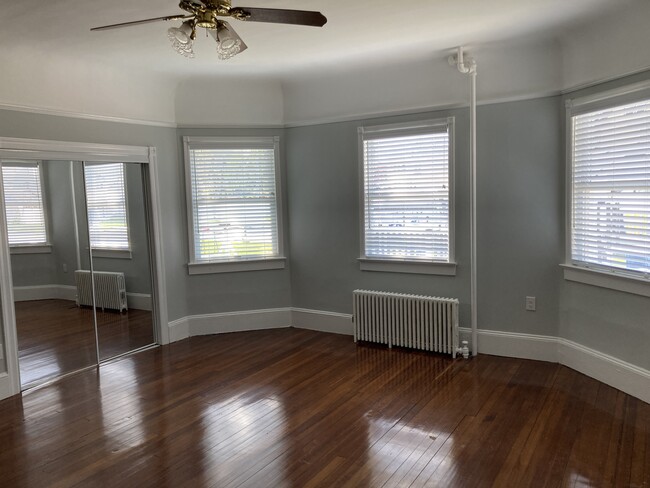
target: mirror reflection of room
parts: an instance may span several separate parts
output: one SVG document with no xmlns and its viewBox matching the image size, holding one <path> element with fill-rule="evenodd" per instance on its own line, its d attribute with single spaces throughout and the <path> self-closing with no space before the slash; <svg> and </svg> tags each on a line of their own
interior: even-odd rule
<svg viewBox="0 0 650 488">
<path fill-rule="evenodd" d="M 139 164 L 113 163 L 84 163 L 85 192 L 77 188 L 75 193 L 81 196 L 77 203 L 77 213 L 81 215 L 79 232 L 82 248 L 92 250 L 92 264 L 100 361 L 111 358 L 154 343 L 151 290 L 151 270 L 147 214 L 145 208 L 144 166 Z M 91 264 L 82 260 L 82 270 L 76 273 L 77 287 L 79 296 L 82 289 L 89 290 L 83 282 L 88 279 Z M 87 296 L 84 305 L 91 305 Z"/>
<path fill-rule="evenodd" d="M 2 160 L 2 171 L 13 280 L 21 381 L 23 388 L 42 383 L 61 375 L 96 365 L 101 360 L 125 353 L 154 342 L 151 313 L 151 280 L 143 183 L 140 165 L 110 164 L 97 165 L 66 161 L 12 161 Z"/>
</svg>

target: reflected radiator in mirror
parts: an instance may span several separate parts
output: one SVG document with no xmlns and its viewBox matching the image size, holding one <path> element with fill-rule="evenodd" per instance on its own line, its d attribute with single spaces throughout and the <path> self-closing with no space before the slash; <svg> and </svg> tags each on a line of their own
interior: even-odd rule
<svg viewBox="0 0 650 488">
<path fill-rule="evenodd" d="M 127 303 L 124 274 L 120 272 L 94 272 L 95 293 L 96 307 L 103 309 L 113 309 L 121 312 L 128 310 Z M 93 306 L 92 285 L 91 272 L 87 270 L 75 270 L 75 280 L 77 291 L 77 297 L 76 301 L 78 306 L 84 305 L 89 306 Z"/>
</svg>

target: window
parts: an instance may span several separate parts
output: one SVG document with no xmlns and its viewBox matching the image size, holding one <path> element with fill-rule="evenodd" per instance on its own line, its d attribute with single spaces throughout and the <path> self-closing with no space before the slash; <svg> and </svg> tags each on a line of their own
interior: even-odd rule
<svg viewBox="0 0 650 488">
<path fill-rule="evenodd" d="M 278 151 L 279 141 L 278 137 L 246 138 L 196 138 L 184 137 L 191 255 L 189 268 L 191 274 L 280 268 L 284 267 L 280 220 L 279 175 Z"/>
<path fill-rule="evenodd" d="M 455 274 L 453 246 L 453 118 L 441 120 L 385 126 L 359 128 L 362 196 L 361 206 L 361 269 L 372 271 L 392 271 L 437 274 Z"/>
<path fill-rule="evenodd" d="M 568 265 L 598 272 L 650 281 L 650 93 L 643 96 L 637 93 L 612 98 L 602 97 L 593 101 L 575 102 L 569 103 L 569 152 L 570 156 L 569 181 L 570 198 L 568 244 Z"/>
<path fill-rule="evenodd" d="M 42 174 L 39 162 L 2 162 L 2 171 L 9 246 L 35 249 L 40 246 L 49 246 L 42 183 Z"/>
<path fill-rule="evenodd" d="M 90 244 L 94 254 L 99 257 L 119 257 L 119 255 L 107 255 L 97 254 L 95 250 L 130 252 L 130 248 L 124 168 L 124 163 L 86 163 L 84 171 Z"/>
</svg>

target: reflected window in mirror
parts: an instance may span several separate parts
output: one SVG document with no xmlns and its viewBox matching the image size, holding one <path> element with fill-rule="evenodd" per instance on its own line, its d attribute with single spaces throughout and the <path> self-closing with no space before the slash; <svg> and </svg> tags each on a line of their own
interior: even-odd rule
<svg viewBox="0 0 650 488">
<path fill-rule="evenodd" d="M 8 239 L 12 253 L 47 252 L 51 251 L 49 239 L 46 208 L 44 202 L 42 166 L 40 162 L 2 161 L 2 171 Z"/>
<path fill-rule="evenodd" d="M 85 179 L 90 245 L 93 251 L 93 255 L 99 256 L 103 252 L 109 253 L 100 257 L 125 257 L 119 253 L 130 254 L 131 248 L 130 244 L 124 167 L 123 163 L 87 163 L 85 167 Z"/>
</svg>

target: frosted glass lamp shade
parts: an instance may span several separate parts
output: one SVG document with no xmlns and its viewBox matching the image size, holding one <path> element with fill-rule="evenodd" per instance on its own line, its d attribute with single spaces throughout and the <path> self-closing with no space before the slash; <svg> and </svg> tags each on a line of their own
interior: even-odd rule
<svg viewBox="0 0 650 488">
<path fill-rule="evenodd" d="M 174 49 L 180 54 L 187 57 L 194 58 L 194 53 L 192 48 L 193 42 L 193 25 L 191 21 L 186 21 L 179 28 L 173 27 L 168 30 L 168 37 Z"/>
</svg>

